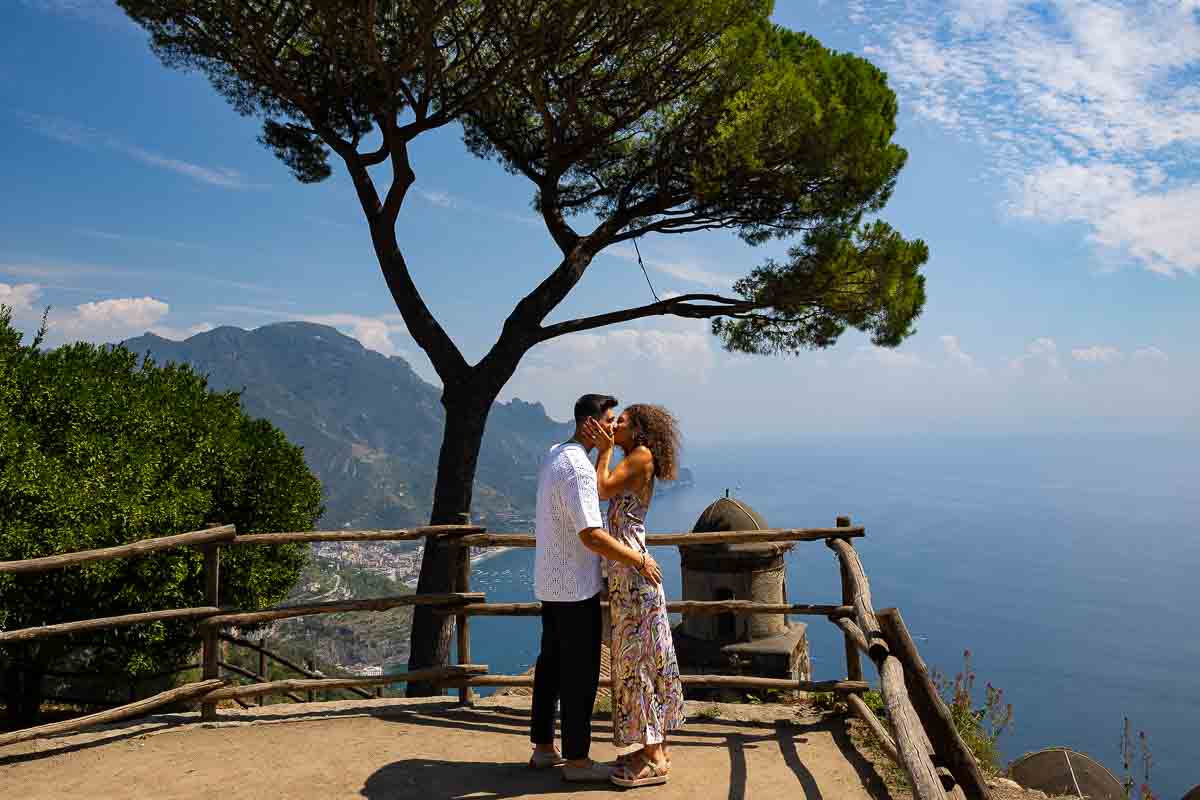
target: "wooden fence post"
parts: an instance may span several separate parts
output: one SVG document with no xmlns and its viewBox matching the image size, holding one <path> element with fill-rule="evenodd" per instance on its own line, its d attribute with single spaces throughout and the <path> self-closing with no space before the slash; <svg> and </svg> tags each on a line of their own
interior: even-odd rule
<svg viewBox="0 0 1200 800">
<path fill-rule="evenodd" d="M 267 673 L 267 662 L 265 650 L 266 644 L 266 638 L 265 636 L 260 639 L 260 646 L 264 649 L 259 651 L 259 666 L 258 673 L 262 682 L 269 682 L 270 679 Z M 257 704 L 262 707 L 265 703 L 265 699 L 266 695 L 260 695 L 257 699 Z"/>
<path fill-rule="evenodd" d="M 852 636 L 848 632 L 845 636 L 845 651 L 847 667 L 847 679 L 858 681 L 863 680 L 863 675 L 859 650 Z M 852 583 L 845 564 L 839 559 L 843 605 L 851 605 L 853 601 Z M 842 528 L 851 526 L 851 518 L 847 516 L 837 516 L 836 521 L 836 527 Z"/>
<path fill-rule="evenodd" d="M 470 617 L 464 613 L 455 616 L 457 643 L 457 664 L 462 665 L 471 663 L 470 630 Z M 458 574 L 455 592 L 470 592 L 471 560 L 470 545 L 459 543 L 457 557 Z M 473 690 L 469 685 L 464 685 L 459 688 L 459 705 L 471 705 L 474 699 Z M 470 525 L 469 514 L 463 514 L 462 524 Z"/>
<path fill-rule="evenodd" d="M 204 571 L 206 606 L 219 607 L 219 579 L 220 549 L 217 543 L 204 544 Z M 219 629 L 215 626 L 203 626 L 202 631 L 202 650 L 203 680 L 207 681 L 219 678 Z M 201 706 L 201 720 L 215 720 L 217 716 L 217 706 L 215 702 L 203 702 Z"/>
</svg>

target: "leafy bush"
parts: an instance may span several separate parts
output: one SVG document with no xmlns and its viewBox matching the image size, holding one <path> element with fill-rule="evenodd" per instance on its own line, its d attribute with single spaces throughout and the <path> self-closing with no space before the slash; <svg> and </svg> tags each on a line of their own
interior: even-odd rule
<svg viewBox="0 0 1200 800">
<path fill-rule="evenodd" d="M 950 711 L 956 729 L 983 769 L 990 774 L 997 774 L 1001 769 L 1000 755 L 996 745 L 997 740 L 1011 725 L 1013 717 L 1013 705 L 1004 703 L 1002 690 L 994 687 L 990 682 L 985 685 L 983 705 L 976 707 L 973 699 L 976 677 L 971 665 L 971 655 L 969 650 L 964 650 L 964 669 L 951 681 L 935 669 L 932 677 Z"/>
<path fill-rule="evenodd" d="M 816 708 L 823 711 L 841 714 L 850 713 L 848 702 L 840 695 L 832 692 L 818 692 L 810 695 L 810 703 Z M 886 709 L 881 693 L 877 690 L 870 690 L 861 695 L 862 699 L 874 714 L 882 719 L 886 718 L 887 714 Z"/>
<path fill-rule="evenodd" d="M 208 392 L 205 379 L 185 366 L 159 366 L 124 349 L 77 343 L 46 352 L 39 349 L 42 331 L 29 346 L 11 325 L 10 310 L 0 306 L 0 560 L 14 560 L 124 544 L 140 539 L 200 529 L 212 522 L 236 524 L 240 532 L 310 529 L 321 512 L 321 488 L 297 448 L 269 423 L 245 416 L 237 394 Z M 0 575 L 0 629 L 13 629 L 82 619 L 204 604 L 203 555 L 196 548 L 183 548 L 139 558 L 98 561 L 45 573 Z M 183 664 L 196 648 L 194 621 L 166 621 L 0 647 L 9 715 L 26 724 L 37 716 L 43 671 L 59 663 L 84 671 L 144 676 Z M 301 545 L 227 548 L 222 551 L 220 593 L 221 604 L 255 609 L 283 600 L 305 563 L 307 548 Z"/>
</svg>

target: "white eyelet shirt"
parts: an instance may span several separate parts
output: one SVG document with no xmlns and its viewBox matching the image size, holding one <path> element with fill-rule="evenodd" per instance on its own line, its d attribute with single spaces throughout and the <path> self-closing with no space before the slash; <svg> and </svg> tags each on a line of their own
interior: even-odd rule
<svg viewBox="0 0 1200 800">
<path fill-rule="evenodd" d="M 601 589 L 601 557 L 585 547 L 579 537 L 579 532 L 587 528 L 604 528 L 604 522 L 600 512 L 595 469 L 581 444 L 569 442 L 550 447 L 539 468 L 537 490 L 535 531 L 536 545 L 534 577 L 536 598 L 541 601 L 570 602 L 585 600 L 599 593 Z"/>
</svg>

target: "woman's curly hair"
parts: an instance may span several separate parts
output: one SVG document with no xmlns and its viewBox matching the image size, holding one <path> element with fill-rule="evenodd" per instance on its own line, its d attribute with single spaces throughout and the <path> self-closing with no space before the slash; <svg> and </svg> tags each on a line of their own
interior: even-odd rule
<svg viewBox="0 0 1200 800">
<path fill-rule="evenodd" d="M 634 439 L 637 444 L 646 446 L 651 452 L 654 459 L 654 478 L 666 480 L 676 480 L 678 475 L 679 457 L 682 441 L 676 418 L 667 410 L 660 406 L 648 404 L 632 404 L 624 410 L 629 416 L 629 420 L 634 430 Z"/>
</svg>

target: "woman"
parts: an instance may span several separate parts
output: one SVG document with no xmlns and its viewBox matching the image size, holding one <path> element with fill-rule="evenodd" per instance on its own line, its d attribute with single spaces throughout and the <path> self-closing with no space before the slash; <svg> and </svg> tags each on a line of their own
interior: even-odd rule
<svg viewBox="0 0 1200 800">
<path fill-rule="evenodd" d="M 612 627 L 611 657 L 614 745 L 621 747 L 640 742 L 642 749 L 622 760 L 611 780 L 619 786 L 632 787 L 666 783 L 670 764 L 664 741 L 666 732 L 680 727 L 684 721 L 684 699 L 662 585 L 647 580 L 632 566 L 610 561 L 607 566 Z M 657 479 L 673 480 L 677 477 L 680 437 L 675 418 L 659 405 L 635 404 L 623 410 L 611 432 L 592 420 L 593 435 L 600 445 L 596 468 L 599 498 L 609 499 L 608 532 L 621 543 L 647 554 L 644 523 Z M 614 446 L 622 449 L 623 458 L 615 469 L 610 466 Z"/>
</svg>

